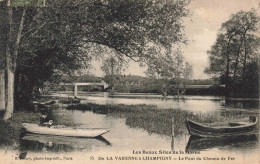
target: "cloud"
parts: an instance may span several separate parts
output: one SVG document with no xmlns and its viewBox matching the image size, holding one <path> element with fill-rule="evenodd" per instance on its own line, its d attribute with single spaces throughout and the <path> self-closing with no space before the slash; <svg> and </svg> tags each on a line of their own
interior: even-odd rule
<svg viewBox="0 0 260 164">
<path fill-rule="evenodd" d="M 214 43 L 216 39 L 217 31 L 213 31 L 208 29 L 209 28 L 202 28 L 202 29 L 198 34 L 191 36 L 190 36 L 193 41 L 187 46 L 182 48 L 184 49 L 184 53 L 185 54 L 183 54 L 186 60 L 187 61 L 193 65 L 194 73 L 194 78 L 205 78 L 209 77 L 207 75 L 203 73 L 205 68 L 208 66 L 208 57 L 207 52 Z"/>
</svg>

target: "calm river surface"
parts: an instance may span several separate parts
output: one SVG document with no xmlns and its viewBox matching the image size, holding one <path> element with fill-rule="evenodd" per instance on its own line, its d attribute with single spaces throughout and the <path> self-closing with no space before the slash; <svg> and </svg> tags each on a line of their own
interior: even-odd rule
<svg viewBox="0 0 260 164">
<path fill-rule="evenodd" d="M 97 114 L 89 111 L 85 112 L 74 110 L 75 111 L 66 110 L 65 106 L 61 106 L 58 110 L 54 110 L 53 113 L 57 122 L 60 120 L 64 121 L 68 123 L 73 123 L 83 127 L 96 128 L 108 128 L 112 130 L 108 133 L 104 134 L 102 138 L 90 139 L 67 137 L 57 137 L 28 134 L 21 140 L 20 151 L 27 151 L 32 154 L 37 153 L 45 153 L 49 154 L 64 153 L 74 153 L 79 154 L 83 153 L 88 155 L 110 153 L 120 153 L 125 152 L 129 156 L 135 155 L 132 151 L 141 151 L 145 150 L 150 151 L 157 151 L 159 154 L 159 150 L 168 151 L 174 150 L 177 151 L 183 151 L 187 150 L 206 154 L 209 153 L 219 154 L 218 158 L 224 155 L 235 156 L 239 158 L 249 157 L 250 155 L 257 154 L 259 150 L 259 140 L 257 135 L 242 137 L 235 139 L 209 140 L 203 141 L 195 139 L 187 135 L 176 135 L 173 140 L 171 136 L 167 136 L 153 133 L 148 133 L 146 129 L 130 127 L 126 122 L 126 118 L 118 118 L 104 114 Z M 179 108 L 183 110 L 188 110 L 196 113 L 197 112 L 205 113 L 215 115 L 224 111 L 234 109 L 244 111 L 259 112 L 259 100 L 236 99 L 232 100 L 227 100 L 223 97 L 205 96 L 186 96 L 183 98 L 179 99 L 171 97 L 164 99 L 159 95 L 135 94 L 117 94 L 113 96 L 110 96 L 106 93 L 80 93 L 79 98 L 83 99 L 81 103 L 114 104 L 141 104 L 156 105 L 163 110 L 167 108 Z M 72 93 L 53 93 L 54 96 L 67 97 L 72 95 Z"/>
</svg>

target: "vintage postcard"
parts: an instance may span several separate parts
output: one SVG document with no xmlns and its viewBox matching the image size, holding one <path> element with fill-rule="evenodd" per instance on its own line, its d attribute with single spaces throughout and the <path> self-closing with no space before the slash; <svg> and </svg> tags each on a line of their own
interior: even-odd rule
<svg viewBox="0 0 260 164">
<path fill-rule="evenodd" d="M 14 164 L 73 163 L 172 163 L 255 164 L 260 164 L 259 131 L 259 108 L 260 4 L 260 0 L 0 0 L 0 163 Z"/>
</svg>

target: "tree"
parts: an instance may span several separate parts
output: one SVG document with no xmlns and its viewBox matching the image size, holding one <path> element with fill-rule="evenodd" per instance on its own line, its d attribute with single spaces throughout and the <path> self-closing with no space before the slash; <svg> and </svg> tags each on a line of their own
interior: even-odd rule
<svg viewBox="0 0 260 164">
<path fill-rule="evenodd" d="M 183 73 L 183 87 L 185 91 L 186 87 L 186 86 L 189 80 L 192 78 L 193 74 L 193 69 L 192 65 L 187 62 L 185 62 Z"/>
<path fill-rule="evenodd" d="M 246 77 L 246 73 L 247 67 L 256 61 L 259 54 L 258 48 L 260 44 L 260 38 L 255 34 L 259 27 L 259 23 L 260 19 L 257 15 L 255 10 L 251 10 L 247 12 L 241 11 L 231 16 L 231 17 L 227 22 L 223 23 L 218 35 L 216 42 L 211 48 L 208 52 L 209 56 L 210 66 L 205 71 L 206 73 L 215 75 L 219 77 L 222 83 L 226 84 L 227 95 L 245 96 L 249 95 L 241 92 L 248 84 Z M 257 73 L 255 76 L 259 76 Z"/>
<path fill-rule="evenodd" d="M 6 109 L 5 108 L 5 70 L 5 53 L 6 35 L 6 28 L 7 28 L 5 23 L 6 21 L 5 10 L 0 10 L 0 21 L 3 23 L 0 23 L 0 110 Z M 0 2 L 0 8 L 3 9 L 4 4 L 5 6 L 4 2 Z"/>
<path fill-rule="evenodd" d="M 104 0 L 70 0 L 66 1 L 56 0 L 46 1 L 46 7 L 42 8 L 35 8 L 19 7 L 21 8 L 8 7 L 9 18 L 10 26 L 8 36 L 6 56 L 8 77 L 9 81 L 8 86 L 8 104 L 6 108 L 6 120 L 10 117 L 13 111 L 13 104 L 14 80 L 17 80 L 15 91 L 17 94 L 16 97 L 22 97 L 27 94 L 29 95 L 52 77 L 57 71 L 66 72 L 71 69 L 76 69 L 82 66 L 82 60 L 91 60 L 94 47 L 100 51 L 106 48 L 112 49 L 118 52 L 121 56 L 125 56 L 133 60 L 150 64 L 148 61 L 155 60 L 159 54 L 150 55 L 148 49 L 151 45 L 165 49 L 170 49 L 173 44 L 185 42 L 183 31 L 182 18 L 188 16 L 188 10 L 186 9 L 188 2 L 184 0 L 171 1 L 151 0 L 116 0 L 112 1 Z M 29 93 L 25 93 L 23 87 L 26 84 Z M 30 81 L 34 76 L 36 80 Z M 16 25 L 12 22 L 20 22 Z"/>
<path fill-rule="evenodd" d="M 15 24 L 14 18 L 13 14 L 14 14 L 13 8 L 8 8 L 7 12 L 8 12 L 9 29 L 7 35 L 7 40 L 5 56 L 7 77 L 7 96 L 6 111 L 4 116 L 4 120 L 5 120 L 9 119 L 12 115 L 14 106 L 14 77 L 16 66 L 16 61 L 18 54 L 18 50 L 21 39 L 21 37 L 23 29 L 24 21 L 26 10 L 25 8 L 21 10 L 22 13 L 18 24 Z"/>
<path fill-rule="evenodd" d="M 150 61 L 150 64 L 146 73 L 149 76 L 156 78 L 158 83 L 161 88 L 161 91 L 163 96 L 167 96 L 171 85 L 174 85 L 175 92 L 178 96 L 180 92 L 183 87 L 184 86 L 185 86 L 188 79 L 191 78 L 192 74 L 192 67 L 189 63 L 185 62 L 180 49 L 178 49 L 174 51 L 168 51 L 163 54 L 163 53 L 155 60 Z M 155 50 L 154 53 L 158 53 Z"/>
<path fill-rule="evenodd" d="M 207 52 L 209 56 L 209 60 L 210 64 L 209 68 L 206 68 L 205 71 L 208 74 L 213 74 L 217 76 L 221 76 L 225 77 L 225 80 L 223 80 L 227 83 L 229 81 L 228 78 L 230 74 L 230 70 L 229 72 L 230 66 L 230 45 L 231 39 L 233 36 L 234 35 L 228 36 L 227 37 L 223 34 L 219 34 L 217 38 L 216 42 L 211 48 L 211 50 Z"/>
<path fill-rule="evenodd" d="M 103 60 L 102 66 L 101 68 L 102 70 L 105 74 L 106 80 L 105 80 L 112 88 L 113 91 L 114 89 L 117 78 L 116 80 L 115 77 L 119 77 L 118 78 L 122 75 L 122 71 L 127 67 L 127 61 L 123 60 L 120 59 L 115 56 L 111 56 Z"/>
</svg>

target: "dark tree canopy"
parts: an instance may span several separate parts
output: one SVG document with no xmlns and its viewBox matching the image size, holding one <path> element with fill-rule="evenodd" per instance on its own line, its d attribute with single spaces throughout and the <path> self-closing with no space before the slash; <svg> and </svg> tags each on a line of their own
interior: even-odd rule
<svg viewBox="0 0 260 164">
<path fill-rule="evenodd" d="M 255 34 L 259 29 L 260 18 L 257 14 L 255 10 L 251 10 L 247 12 L 241 11 L 232 15 L 230 19 L 224 23 L 223 23 L 218 35 L 215 43 L 208 52 L 209 56 L 210 66 L 204 71 L 207 73 L 212 74 L 220 78 L 220 81 L 226 85 L 227 95 L 234 96 L 254 96 L 258 95 L 258 90 L 259 82 L 258 84 L 259 74 L 258 69 L 254 70 L 251 68 L 258 68 L 258 63 L 260 40 L 259 36 Z M 255 78 L 251 78 L 247 75 L 254 75 Z"/>
<path fill-rule="evenodd" d="M 24 18 L 24 22 L 22 25 L 21 41 L 18 47 L 18 55 L 13 55 L 12 58 L 13 67 L 15 71 L 16 99 L 24 97 L 29 97 L 40 88 L 44 86 L 47 81 L 55 81 L 64 73 L 69 74 L 78 69 L 83 67 L 88 68 L 89 62 L 101 52 L 110 49 L 117 52 L 117 57 L 122 58 L 127 57 L 133 60 L 151 65 L 159 56 L 168 55 L 165 53 L 152 53 L 155 48 L 157 52 L 166 52 L 170 50 L 173 45 L 185 43 L 182 18 L 188 16 L 189 12 L 186 7 L 190 2 L 185 0 L 97 0 L 46 0 L 46 7 L 12 7 L 12 17 L 13 23 L 11 26 L 14 36 L 9 35 L 10 47 L 14 46 L 16 48 L 15 42 L 16 32 L 20 26 L 19 22 Z M 25 101 L 21 99 L 20 103 Z"/>
<path fill-rule="evenodd" d="M 147 60 L 158 54 L 150 53 L 149 49 L 152 47 L 169 48 L 174 44 L 185 42 L 183 31 L 182 18 L 189 14 L 185 7 L 189 4 L 183 0 L 172 1 L 128 0 L 115 0 L 111 1 L 89 0 L 76 0 L 67 1 L 55 0 L 53 1 L 47 1 L 47 8 L 31 9 L 28 13 L 28 17 L 22 39 L 21 51 L 30 55 L 37 55 L 41 51 L 45 51 L 53 53 L 53 55 L 61 53 L 67 55 L 71 54 L 77 57 L 83 55 L 88 55 L 87 51 L 91 51 L 91 47 L 95 46 L 102 49 L 101 45 L 115 50 L 124 55 L 129 57 L 138 61 Z M 83 52 L 82 48 L 86 49 Z"/>
</svg>

